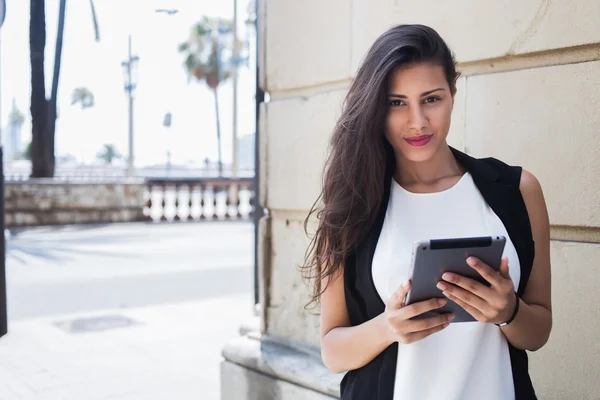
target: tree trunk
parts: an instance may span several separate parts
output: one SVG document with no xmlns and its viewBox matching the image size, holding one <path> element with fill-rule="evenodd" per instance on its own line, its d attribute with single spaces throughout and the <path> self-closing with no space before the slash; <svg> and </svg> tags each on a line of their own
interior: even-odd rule
<svg viewBox="0 0 600 400">
<path fill-rule="evenodd" d="M 45 21 L 45 0 L 30 0 L 30 51 L 31 73 L 31 84 L 32 88 L 31 97 L 32 137 L 31 147 L 32 177 L 42 177 L 47 176 L 49 165 L 45 150 L 47 141 L 46 135 L 48 106 L 45 93 L 44 54 L 46 38 Z"/>
<path fill-rule="evenodd" d="M 54 62 L 53 77 L 51 95 L 48 105 L 48 121 L 47 135 L 48 141 L 46 151 L 48 153 L 49 167 L 48 177 L 52 177 L 54 174 L 55 160 L 55 133 L 57 113 L 57 98 L 61 64 L 64 28 L 65 22 L 66 0 L 60 0 L 58 23 Z"/>
<path fill-rule="evenodd" d="M 215 105 L 216 119 L 217 132 L 218 148 L 218 163 L 219 177 L 223 176 L 222 153 L 221 141 L 220 118 L 219 114 L 218 95 L 217 88 L 213 89 Z"/>
</svg>

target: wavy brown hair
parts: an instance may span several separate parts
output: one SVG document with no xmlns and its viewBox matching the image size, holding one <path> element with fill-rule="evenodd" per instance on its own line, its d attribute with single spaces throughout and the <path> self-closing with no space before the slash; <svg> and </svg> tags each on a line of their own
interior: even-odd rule
<svg viewBox="0 0 600 400">
<path fill-rule="evenodd" d="M 354 251 L 370 229 L 382 205 L 386 172 L 391 173 L 395 168 L 394 151 L 384 135 L 384 126 L 388 109 L 387 92 L 390 73 L 397 67 L 425 63 L 430 63 L 442 66 L 450 88 L 454 89 L 458 76 L 455 59 L 450 49 L 434 29 L 421 25 L 401 25 L 390 29 L 375 41 L 363 61 L 345 99 L 341 116 L 336 124 L 330 141 L 329 150 L 322 177 L 322 190 L 303 223 L 307 236 L 309 219 L 316 214 L 318 225 L 305 255 L 305 261 L 301 269 L 303 277 L 312 288 L 311 299 L 307 306 L 319 304 L 321 295 L 326 288 L 322 286 L 322 281 L 342 271 L 346 258 Z"/>
</svg>

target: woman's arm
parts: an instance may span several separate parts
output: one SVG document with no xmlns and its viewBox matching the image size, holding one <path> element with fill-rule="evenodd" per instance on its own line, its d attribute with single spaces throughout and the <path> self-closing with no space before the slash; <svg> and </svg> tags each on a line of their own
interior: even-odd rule
<svg viewBox="0 0 600 400">
<path fill-rule="evenodd" d="M 359 368 L 365 365 L 393 343 L 383 320 L 384 314 L 362 324 L 351 327 L 345 299 L 343 270 L 330 279 L 324 279 L 322 287 L 327 287 L 321 297 L 321 314 L 320 318 L 321 336 L 321 356 L 326 367 L 336 373 L 343 372 Z"/>
<path fill-rule="evenodd" d="M 367 364 L 394 342 L 409 344 L 415 342 L 433 334 L 447 327 L 453 316 L 445 314 L 418 320 L 411 320 L 411 318 L 429 311 L 440 308 L 446 304 L 446 299 L 432 299 L 404 306 L 405 297 L 410 289 L 410 281 L 401 286 L 388 301 L 384 312 L 371 320 L 356 326 L 350 326 L 349 316 L 346 308 L 343 272 L 339 271 L 327 286 L 327 278 L 323 283 L 325 290 L 321 297 L 321 351 L 322 359 L 326 367 L 337 373 L 357 369 Z"/>
<path fill-rule="evenodd" d="M 536 177 L 524 169 L 521 178 L 520 189 L 528 211 L 535 243 L 535 256 L 532 269 L 520 306 L 517 316 L 513 322 L 501 328 L 507 339 L 514 347 L 525 350 L 536 351 L 547 343 L 552 325 L 551 300 L 550 236 L 549 218 L 541 186 Z"/>
</svg>

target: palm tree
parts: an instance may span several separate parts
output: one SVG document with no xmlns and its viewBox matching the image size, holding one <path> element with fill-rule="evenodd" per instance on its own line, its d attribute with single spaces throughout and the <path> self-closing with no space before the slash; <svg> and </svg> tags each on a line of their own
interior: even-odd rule
<svg viewBox="0 0 600 400">
<path fill-rule="evenodd" d="M 10 145 L 9 146 L 8 152 L 12 155 L 13 159 L 17 159 L 24 154 L 18 152 L 22 149 L 20 149 L 20 135 L 21 129 L 25 121 L 25 115 L 21 112 L 17 106 L 15 97 L 13 99 L 12 104 L 12 108 L 9 114 L 8 119 L 8 127 L 9 137 L 8 137 Z"/>
<path fill-rule="evenodd" d="M 217 127 L 218 155 L 218 163 L 219 175 L 222 176 L 222 152 L 220 122 L 218 100 L 218 86 L 231 76 L 231 60 L 223 60 L 223 54 L 231 54 L 232 43 L 224 45 L 219 35 L 223 33 L 231 32 L 232 22 L 228 20 L 205 17 L 193 26 L 188 40 L 179 45 L 179 51 L 185 55 L 184 65 L 189 79 L 194 78 L 198 81 L 204 81 L 213 92 L 215 105 L 215 112 Z"/>
<path fill-rule="evenodd" d="M 16 156 L 15 159 L 26 160 L 31 161 L 31 142 L 30 142 L 26 145 L 25 149 Z"/>
<path fill-rule="evenodd" d="M 73 90 L 71 97 L 71 105 L 79 104 L 82 109 L 90 108 L 94 106 L 95 102 L 94 101 L 94 96 L 92 92 L 88 88 L 84 87 L 78 87 Z"/>
<path fill-rule="evenodd" d="M 122 158 L 122 156 L 117 150 L 115 146 L 111 144 L 105 144 L 102 151 L 97 154 L 97 158 L 104 161 L 107 164 L 111 164 L 114 160 Z"/>
<path fill-rule="evenodd" d="M 63 36 L 65 22 L 66 0 L 60 0 L 52 85 L 50 99 L 46 99 L 44 61 L 44 56 L 46 40 L 45 0 L 30 0 L 30 42 L 31 76 L 32 91 L 31 96 L 32 136 L 32 144 L 31 148 L 32 156 L 32 177 L 52 177 L 54 173 L 55 128 L 56 128 L 58 86 L 60 74 Z M 90 5 L 96 41 L 100 39 L 96 13 L 93 0 L 90 0 Z"/>
<path fill-rule="evenodd" d="M 20 128 L 23 124 L 25 121 L 25 116 L 18 108 L 16 104 L 16 101 L 13 97 L 12 108 L 9 114 L 8 121 L 8 125 L 12 127 L 15 127 Z"/>
</svg>

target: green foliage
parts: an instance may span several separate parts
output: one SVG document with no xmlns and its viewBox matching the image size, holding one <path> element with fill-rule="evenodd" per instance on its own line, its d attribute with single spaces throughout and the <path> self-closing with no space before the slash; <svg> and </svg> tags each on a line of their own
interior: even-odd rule
<svg viewBox="0 0 600 400">
<path fill-rule="evenodd" d="M 97 154 L 97 158 L 104 161 L 107 164 L 112 164 L 113 161 L 122 158 L 122 155 L 117 151 L 116 146 L 115 146 L 111 144 L 105 144 L 102 151 Z"/>
<path fill-rule="evenodd" d="M 215 90 L 222 82 L 230 77 L 232 73 L 232 64 L 231 56 L 233 52 L 233 42 L 231 38 L 227 38 L 226 32 L 231 32 L 232 26 L 232 21 L 218 18 L 211 18 L 204 16 L 200 21 L 193 25 L 187 40 L 178 46 L 178 51 L 184 55 L 184 66 L 189 78 L 194 78 L 200 81 L 204 81 L 211 89 Z"/>
<path fill-rule="evenodd" d="M 73 90 L 71 97 L 71 105 L 79 104 L 82 109 L 90 108 L 94 106 L 95 102 L 94 101 L 94 96 L 92 92 L 88 88 L 82 87 L 78 87 Z"/>
</svg>

